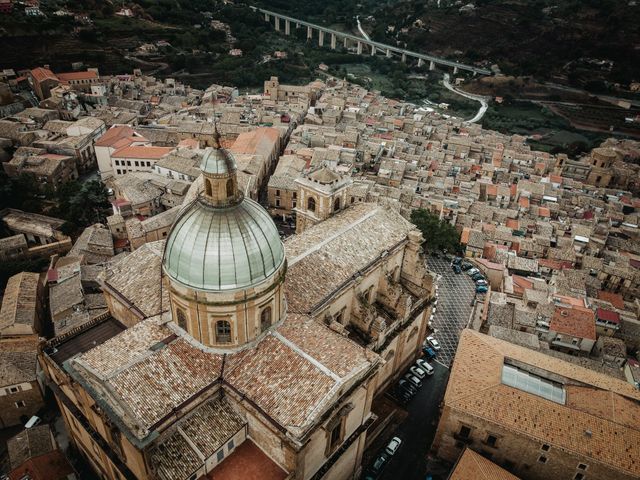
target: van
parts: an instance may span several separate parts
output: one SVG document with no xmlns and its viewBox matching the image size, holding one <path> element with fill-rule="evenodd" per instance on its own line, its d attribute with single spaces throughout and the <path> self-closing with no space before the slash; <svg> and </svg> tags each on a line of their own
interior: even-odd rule
<svg viewBox="0 0 640 480">
<path fill-rule="evenodd" d="M 40 417 L 36 416 L 32 416 L 27 422 L 25 425 L 26 430 L 27 429 L 32 428 L 40 424 L 41 422 L 42 421 Z"/>
</svg>

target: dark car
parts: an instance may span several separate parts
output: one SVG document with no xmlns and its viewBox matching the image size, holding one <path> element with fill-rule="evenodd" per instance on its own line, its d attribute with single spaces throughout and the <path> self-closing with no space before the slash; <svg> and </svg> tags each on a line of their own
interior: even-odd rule
<svg viewBox="0 0 640 480">
<path fill-rule="evenodd" d="M 488 290 L 487 286 L 483 286 L 481 285 L 476 287 L 476 293 L 483 294 L 488 292 Z"/>
<path fill-rule="evenodd" d="M 375 476 L 379 475 L 383 470 L 387 464 L 389 460 L 389 456 L 385 453 L 381 453 L 376 459 L 371 466 L 370 472 Z"/>
<path fill-rule="evenodd" d="M 398 388 L 395 395 L 397 400 L 401 403 L 407 403 L 411 400 L 413 396 L 407 391 Z"/>
<path fill-rule="evenodd" d="M 460 266 L 463 271 L 466 271 L 472 268 L 473 266 L 473 265 L 467 262 L 462 262 Z"/>
<path fill-rule="evenodd" d="M 475 274 L 470 277 L 475 281 L 480 280 L 485 280 L 485 278 L 482 274 L 478 273 Z"/>
<path fill-rule="evenodd" d="M 404 379 L 401 379 L 398 384 L 398 388 L 410 394 L 410 395 L 414 395 L 417 393 L 417 389 L 413 384 L 408 381 Z"/>
<path fill-rule="evenodd" d="M 426 358 L 430 360 L 436 357 L 436 353 L 434 349 L 428 346 L 423 346 L 422 350 Z"/>
<path fill-rule="evenodd" d="M 453 261 L 453 264 L 458 265 L 460 265 L 462 261 L 462 258 L 460 257 L 455 257 Z"/>
<path fill-rule="evenodd" d="M 453 270 L 456 274 L 460 274 L 462 271 L 459 265 L 455 264 L 454 263 L 453 268 L 452 266 Z"/>
</svg>

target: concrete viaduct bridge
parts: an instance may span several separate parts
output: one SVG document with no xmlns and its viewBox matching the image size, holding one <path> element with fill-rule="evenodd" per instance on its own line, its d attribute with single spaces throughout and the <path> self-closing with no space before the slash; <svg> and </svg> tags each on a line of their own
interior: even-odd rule
<svg viewBox="0 0 640 480">
<path fill-rule="evenodd" d="M 307 27 L 307 39 L 313 39 L 314 31 L 318 31 L 318 43 L 320 47 L 324 46 L 326 37 L 328 37 L 331 48 L 335 49 L 339 41 L 343 43 L 344 49 L 356 44 L 356 50 L 359 55 L 363 55 L 364 47 L 368 47 L 371 55 L 375 55 L 379 51 L 385 54 L 388 59 L 394 55 L 399 56 L 404 63 L 409 58 L 417 59 L 419 67 L 429 61 L 429 69 L 434 70 L 437 65 L 453 68 L 453 75 L 461 70 L 468 71 L 474 74 L 489 75 L 493 73 L 489 70 L 429 55 L 411 51 L 394 46 L 370 40 L 347 33 L 334 30 L 275 12 L 251 6 L 253 10 L 264 14 L 265 21 L 269 21 L 273 18 L 275 22 L 275 30 L 280 32 L 284 23 L 284 35 L 290 35 L 292 23 L 297 28 Z"/>
</svg>

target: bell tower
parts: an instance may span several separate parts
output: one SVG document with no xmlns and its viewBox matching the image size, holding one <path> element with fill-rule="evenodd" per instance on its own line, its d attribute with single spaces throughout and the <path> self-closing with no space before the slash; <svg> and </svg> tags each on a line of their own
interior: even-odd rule
<svg viewBox="0 0 640 480">
<path fill-rule="evenodd" d="M 344 177 L 325 166 L 311 172 L 306 176 L 295 180 L 298 187 L 298 205 L 296 209 L 296 233 L 300 233 L 313 225 L 319 223 L 347 207 L 347 191 L 352 182 L 351 177 Z"/>
</svg>

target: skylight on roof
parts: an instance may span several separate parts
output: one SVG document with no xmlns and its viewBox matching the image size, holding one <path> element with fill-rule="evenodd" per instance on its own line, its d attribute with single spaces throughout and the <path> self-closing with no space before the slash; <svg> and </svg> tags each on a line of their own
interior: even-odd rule
<svg viewBox="0 0 640 480">
<path fill-rule="evenodd" d="M 501 382 L 504 384 L 555 402 L 561 404 L 565 404 L 566 398 L 566 393 L 562 385 L 551 381 L 509 365 L 503 365 Z"/>
</svg>

